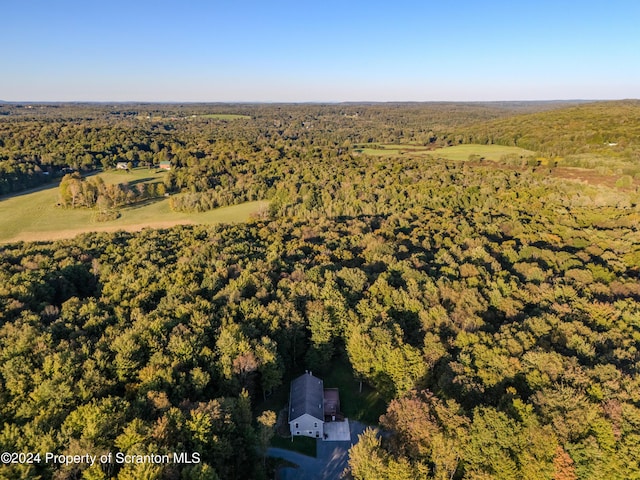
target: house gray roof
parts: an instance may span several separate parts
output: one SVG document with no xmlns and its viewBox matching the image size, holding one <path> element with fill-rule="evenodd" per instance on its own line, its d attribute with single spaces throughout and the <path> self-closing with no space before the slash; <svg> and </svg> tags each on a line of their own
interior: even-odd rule
<svg viewBox="0 0 640 480">
<path fill-rule="evenodd" d="M 289 422 L 305 414 L 309 414 L 318 419 L 323 421 L 324 417 L 323 398 L 324 398 L 323 381 L 313 376 L 310 372 L 302 375 L 291 382 L 291 387 L 289 407 Z"/>
</svg>

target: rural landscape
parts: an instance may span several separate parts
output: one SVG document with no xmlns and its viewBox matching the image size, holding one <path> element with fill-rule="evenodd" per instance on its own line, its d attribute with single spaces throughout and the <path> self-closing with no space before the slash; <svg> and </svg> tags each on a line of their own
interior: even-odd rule
<svg viewBox="0 0 640 480">
<path fill-rule="evenodd" d="M 0 464 L 1 479 L 185 479 L 269 479 L 298 465 L 271 453 L 278 448 L 320 460 L 321 435 L 297 436 L 292 423 L 292 381 L 311 373 L 340 394 L 339 416 L 364 426 L 363 431 L 346 449 L 343 476 L 355 479 L 631 480 L 640 475 L 640 100 L 585 102 L 447 102 L 302 104 L 0 103 L 0 451 L 15 453 Z"/>
</svg>

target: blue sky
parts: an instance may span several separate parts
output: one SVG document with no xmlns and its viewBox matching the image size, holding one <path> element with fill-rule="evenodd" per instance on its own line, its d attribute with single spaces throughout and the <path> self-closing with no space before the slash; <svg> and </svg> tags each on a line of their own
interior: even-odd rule
<svg viewBox="0 0 640 480">
<path fill-rule="evenodd" d="M 501 1 L 347 1 L 229 1 L 104 0 L 92 1 L 52 0 L 3 0 L 0 4 L 0 99 L 10 101 L 243 101 L 458 101 L 640 98 L 640 4 L 637 0 L 585 1 Z"/>
</svg>

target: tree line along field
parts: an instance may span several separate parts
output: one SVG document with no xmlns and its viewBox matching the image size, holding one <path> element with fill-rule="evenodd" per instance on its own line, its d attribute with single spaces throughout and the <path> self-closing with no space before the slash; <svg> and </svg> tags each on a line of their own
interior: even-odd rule
<svg viewBox="0 0 640 480">
<path fill-rule="evenodd" d="M 256 201 L 222 208 L 203 213 L 190 213 L 174 212 L 169 208 L 168 199 L 163 197 L 146 199 L 118 210 L 118 217 L 101 220 L 96 216 L 100 213 L 95 209 L 79 208 L 75 209 L 65 208 L 60 205 L 60 192 L 57 185 L 39 191 L 11 197 L 0 201 L 0 242 L 23 241 L 38 241 L 70 238 L 84 232 L 95 231 L 138 230 L 145 228 L 166 228 L 174 225 L 194 223 L 229 223 L 246 221 L 251 215 L 257 215 L 267 207 L 267 202 Z M 148 184 L 162 180 L 162 175 L 147 169 L 138 169 L 128 173 L 117 171 L 108 171 L 97 175 L 107 184 L 114 185 L 124 183 L 135 185 Z"/>
<path fill-rule="evenodd" d="M 261 409 L 281 409 L 269 400 L 287 391 L 289 379 L 308 369 L 320 376 L 363 379 L 367 396 L 353 402 L 385 401 L 385 413 L 374 423 L 385 435 L 369 430 L 350 451 L 350 473 L 354 478 L 519 479 L 628 479 L 640 477 L 640 271 L 639 200 L 634 173 L 618 170 L 634 163 L 637 150 L 632 138 L 611 151 L 601 148 L 597 154 L 610 159 L 611 172 L 592 170 L 613 183 L 570 181 L 556 174 L 559 167 L 534 163 L 510 150 L 495 161 L 488 155 L 498 147 L 468 153 L 473 129 L 535 125 L 541 132 L 575 113 L 609 138 L 620 129 L 604 115 L 635 117 L 637 105 L 633 102 L 574 105 L 457 104 L 194 106 L 48 106 L 39 112 L 6 105 L 0 126 L 5 186 L 36 174 L 50 154 L 52 168 L 104 169 L 105 183 L 161 183 L 170 195 L 136 210 L 136 202 L 116 207 L 123 216 L 162 205 L 167 215 L 206 215 L 260 201 L 269 202 L 261 214 L 236 224 L 184 225 L 133 232 L 90 232 L 54 241 L 8 243 L 0 247 L 0 444 L 2 451 L 50 451 L 61 454 L 200 452 L 202 463 L 195 465 L 1 465 L 0 478 L 198 478 L 272 478 L 274 465 L 260 461 L 271 427 Z M 73 184 L 72 206 L 57 209 L 61 216 L 94 215 L 97 207 L 84 206 L 89 195 L 111 195 L 112 191 L 92 182 L 95 176 L 65 177 L 66 186 L 2 199 L 0 206 L 36 195 L 67 196 Z M 245 114 L 251 119 L 144 122 L 146 112 L 166 118 L 211 113 Z M 563 149 L 563 156 L 585 155 L 580 134 Z M 131 174 L 112 170 L 122 157 L 141 166 Z M 460 159 L 422 153 L 422 148 L 458 152 Z M 173 168 L 160 176 L 148 168 L 168 159 Z M 384 146 L 389 155 L 369 154 L 361 145 Z M 540 148 L 534 158 L 556 158 L 557 153 Z M 39 138 L 43 126 L 53 132 Z"/>
</svg>

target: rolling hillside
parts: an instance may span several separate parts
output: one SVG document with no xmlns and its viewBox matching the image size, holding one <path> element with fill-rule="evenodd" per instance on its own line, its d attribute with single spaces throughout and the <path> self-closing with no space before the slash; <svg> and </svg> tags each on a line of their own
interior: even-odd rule
<svg viewBox="0 0 640 480">
<path fill-rule="evenodd" d="M 613 102 L 598 102 L 530 114 L 520 115 L 479 123 L 456 132 L 464 139 L 464 143 L 491 143 L 515 146 L 555 156 L 587 153 L 617 157 L 632 157 L 638 160 L 640 152 L 640 100 L 626 100 Z"/>
</svg>

